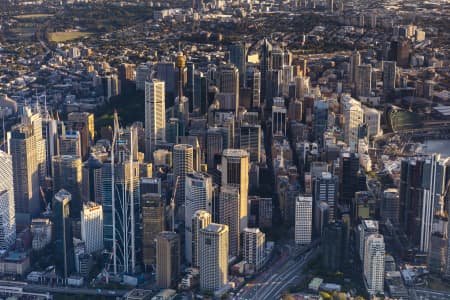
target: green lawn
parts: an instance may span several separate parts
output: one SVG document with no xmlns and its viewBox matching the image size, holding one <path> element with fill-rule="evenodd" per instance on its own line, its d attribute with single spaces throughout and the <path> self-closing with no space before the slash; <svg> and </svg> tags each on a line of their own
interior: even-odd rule
<svg viewBox="0 0 450 300">
<path fill-rule="evenodd" d="M 49 18 L 55 16 L 52 14 L 26 14 L 22 15 L 19 15 L 14 17 L 14 18 L 19 19 L 32 19 L 45 18 Z"/>
</svg>

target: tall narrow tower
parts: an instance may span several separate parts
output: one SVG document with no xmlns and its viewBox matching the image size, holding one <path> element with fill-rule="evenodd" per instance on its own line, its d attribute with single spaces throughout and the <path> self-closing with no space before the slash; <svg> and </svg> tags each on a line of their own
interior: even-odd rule
<svg viewBox="0 0 450 300">
<path fill-rule="evenodd" d="M 145 82 L 145 154 L 146 160 L 150 160 L 152 158 L 152 154 L 155 149 L 155 145 L 159 142 L 165 142 L 165 128 L 166 124 L 165 115 L 165 82 L 155 79 L 152 80 Z"/>
</svg>

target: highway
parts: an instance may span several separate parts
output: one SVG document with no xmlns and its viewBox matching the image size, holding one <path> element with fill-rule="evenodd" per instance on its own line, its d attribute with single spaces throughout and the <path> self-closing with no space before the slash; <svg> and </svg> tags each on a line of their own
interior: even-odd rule
<svg viewBox="0 0 450 300">
<path fill-rule="evenodd" d="M 298 284 L 301 280 L 301 271 L 305 264 L 309 262 L 314 256 L 314 249 L 318 246 L 315 246 L 305 254 L 299 257 L 297 257 L 295 249 L 289 249 L 288 253 L 284 252 L 276 263 L 250 283 L 246 285 L 239 291 L 234 299 L 241 300 L 269 300 L 278 299 L 285 290 L 291 285 Z"/>
</svg>

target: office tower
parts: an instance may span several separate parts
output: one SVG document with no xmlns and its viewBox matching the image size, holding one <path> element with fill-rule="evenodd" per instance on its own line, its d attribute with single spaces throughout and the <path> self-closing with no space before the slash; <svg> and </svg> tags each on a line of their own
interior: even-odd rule
<svg viewBox="0 0 450 300">
<path fill-rule="evenodd" d="M 295 99 L 302 100 L 304 99 L 305 94 L 309 93 L 310 89 L 310 77 L 304 76 L 297 76 L 294 78 L 295 86 Z"/>
<path fill-rule="evenodd" d="M 346 226 L 344 222 L 340 221 L 336 221 L 329 224 L 325 226 L 322 238 L 322 266 L 323 268 L 332 272 L 340 271 L 343 265 L 344 260 L 344 256 L 346 233 Z"/>
<path fill-rule="evenodd" d="M 266 94 L 267 100 L 269 101 L 269 105 L 272 98 L 277 97 L 281 97 L 283 94 L 283 74 L 282 70 L 269 70 L 267 74 L 267 81 Z"/>
<path fill-rule="evenodd" d="M 400 224 L 399 220 L 400 214 L 400 200 L 399 193 L 398 189 L 390 188 L 383 191 L 383 195 L 381 201 L 380 209 L 381 221 L 385 224 L 388 220 L 395 226 Z"/>
<path fill-rule="evenodd" d="M 189 173 L 193 172 L 193 146 L 186 144 L 178 144 L 173 147 L 173 169 L 174 177 L 178 182 L 176 194 L 176 207 L 184 206 L 185 202 L 185 197 L 186 175 Z"/>
<path fill-rule="evenodd" d="M 213 292 L 221 288 L 228 283 L 228 235 L 229 233 L 227 225 L 212 223 L 205 228 L 200 230 L 199 256 L 200 278 L 200 289 Z"/>
<path fill-rule="evenodd" d="M 197 210 L 192 216 L 190 220 L 190 227 L 192 231 L 191 236 L 190 250 L 189 250 L 191 257 L 191 262 L 190 260 L 192 266 L 198 268 L 200 263 L 201 256 L 200 249 L 200 231 L 208 226 L 212 221 L 212 215 L 208 211 L 202 210 Z M 187 240 L 185 244 L 188 244 Z"/>
<path fill-rule="evenodd" d="M 193 100 L 194 96 L 195 78 L 196 71 L 195 64 L 192 62 L 187 62 L 186 65 L 186 79 L 187 77 L 186 84 L 186 90 L 187 98 L 190 99 L 189 104 L 189 113 L 193 113 Z"/>
<path fill-rule="evenodd" d="M 63 132 L 63 133 L 59 138 L 59 151 L 60 155 L 70 155 L 77 156 L 81 157 L 82 152 L 81 149 L 81 137 L 79 132 L 75 130 L 67 130 Z"/>
<path fill-rule="evenodd" d="M 55 192 L 64 189 L 68 191 L 71 195 L 70 208 L 72 218 L 80 218 L 80 214 L 82 207 L 81 195 L 82 177 L 82 165 L 81 158 L 77 156 L 69 155 L 63 155 L 59 156 L 54 156 L 52 160 L 53 185 L 53 189 Z"/>
<path fill-rule="evenodd" d="M 119 81 L 117 74 L 106 74 L 101 77 L 101 81 L 103 93 L 103 96 L 108 100 L 111 98 L 120 94 L 120 90 Z"/>
<path fill-rule="evenodd" d="M 191 221 L 196 211 L 201 210 L 205 210 L 211 213 L 212 211 L 212 200 L 213 196 L 212 177 L 206 173 L 191 173 L 186 175 L 185 180 L 185 220 L 185 255 L 187 262 L 192 264 L 192 232 L 193 230 Z"/>
<path fill-rule="evenodd" d="M 366 287 L 368 291 L 371 295 L 384 292 L 384 283 L 385 249 L 385 245 L 383 236 L 379 234 L 373 234 L 369 236 L 365 242 L 365 246 L 366 250 L 364 258 L 364 274 Z"/>
<path fill-rule="evenodd" d="M 91 153 L 87 161 L 83 163 L 82 172 L 81 197 L 83 202 L 93 201 L 91 202 L 101 203 L 102 195 L 101 193 L 102 189 L 102 184 L 101 171 L 103 163 L 100 159 L 96 157 L 94 153 Z"/>
<path fill-rule="evenodd" d="M 180 144 L 188 144 L 192 146 L 193 150 L 193 170 L 196 171 L 200 171 L 200 166 L 202 162 L 202 153 L 198 138 L 197 136 L 193 136 L 189 135 L 191 136 L 181 136 L 180 139 Z"/>
<path fill-rule="evenodd" d="M 46 176 L 52 177 L 51 165 L 52 157 L 59 154 L 59 141 L 58 122 L 63 126 L 59 127 L 65 132 L 65 127 L 63 122 L 59 122 L 52 117 L 46 110 L 43 114 L 42 124 L 43 132 L 43 138 L 45 139 L 46 157 Z"/>
<path fill-rule="evenodd" d="M 163 231 L 157 235 L 156 240 L 156 281 L 157 285 L 161 288 L 169 288 L 174 286 L 178 279 L 180 275 L 180 240 L 178 235 L 174 232 L 167 231 Z"/>
<path fill-rule="evenodd" d="M 70 217 L 70 211 L 69 204 L 71 200 L 71 195 L 65 189 L 60 190 L 54 195 L 52 208 L 55 239 L 55 264 L 58 272 L 66 278 L 75 270 L 73 238 Z"/>
<path fill-rule="evenodd" d="M 81 236 L 82 240 L 85 244 L 86 253 L 90 254 L 98 251 L 103 250 L 103 210 L 101 205 L 94 202 L 87 202 L 83 204 L 83 208 L 81 212 Z"/>
<path fill-rule="evenodd" d="M 346 152 L 341 154 L 340 161 L 340 182 L 339 186 L 340 188 L 340 192 L 341 204 L 349 206 L 353 198 L 355 193 L 359 190 L 358 178 L 359 166 L 359 158 L 357 154 L 353 153 Z"/>
<path fill-rule="evenodd" d="M 137 272 L 137 267 L 141 253 L 141 229 L 139 191 L 139 163 L 133 160 L 131 153 L 134 153 L 132 147 L 134 143 L 127 144 L 126 139 L 119 133 L 118 118 L 115 114 L 113 143 L 111 149 L 111 154 L 108 161 L 103 164 L 102 171 L 102 201 L 104 216 L 104 245 L 107 251 L 112 253 L 111 265 L 113 269 L 111 273 L 116 274 L 124 272 L 133 274 Z M 132 134 L 131 139 L 137 138 Z"/>
<path fill-rule="evenodd" d="M 334 12 L 334 1 L 332 0 L 328 0 L 328 7 L 331 14 L 335 13 Z"/>
<path fill-rule="evenodd" d="M 251 104 L 252 108 L 259 108 L 261 103 L 260 99 L 261 99 L 261 72 L 254 67 L 253 68 L 249 68 L 247 71 L 246 78 L 246 87 L 250 89 L 251 91 Z"/>
<path fill-rule="evenodd" d="M 303 109 L 303 102 L 297 99 L 291 99 L 289 102 L 288 113 L 288 117 L 289 121 L 296 121 L 300 122 L 302 121 Z"/>
<path fill-rule="evenodd" d="M 248 176 L 249 168 L 249 156 L 247 151 L 240 149 L 224 149 L 222 157 L 222 175 L 221 182 L 222 187 L 235 187 L 239 189 L 240 205 L 239 211 L 240 221 L 240 227 L 239 225 L 240 232 L 247 227 L 248 221 L 247 205 L 249 180 Z"/>
<path fill-rule="evenodd" d="M 252 270 L 256 272 L 259 271 L 263 264 L 265 256 L 265 234 L 258 229 L 260 228 L 245 228 L 243 232 L 243 259 L 250 265 Z"/>
<path fill-rule="evenodd" d="M 0 250 L 8 250 L 10 246 L 14 244 L 16 237 L 15 205 L 14 200 L 13 168 L 12 167 L 12 157 L 8 154 L 0 150 L 0 221 Z"/>
<path fill-rule="evenodd" d="M 145 64 L 140 64 L 136 69 L 136 75 L 135 79 L 136 83 L 136 90 L 140 90 L 143 91 L 145 90 L 145 83 L 149 78 L 151 74 L 151 69 L 149 66 Z"/>
<path fill-rule="evenodd" d="M 430 247 L 430 240 L 433 227 L 434 215 L 444 215 L 444 196 L 448 187 L 447 178 L 447 170 L 449 163 L 449 158 L 441 159 L 439 155 L 432 155 L 428 157 L 416 158 L 410 158 L 402 161 L 401 165 L 400 182 L 400 202 L 401 222 L 408 237 L 414 246 L 418 247 L 420 252 L 427 252 Z"/>
<path fill-rule="evenodd" d="M 298 245 L 307 245 L 311 242 L 312 228 L 312 197 L 305 195 L 297 196 L 295 204 L 295 243 Z"/>
<path fill-rule="evenodd" d="M 355 80 L 356 86 L 355 93 L 358 98 L 362 96 L 366 97 L 370 96 L 372 88 L 371 84 L 372 80 L 372 66 L 368 64 L 363 64 L 365 65 L 361 65 L 357 66 L 356 71 L 356 76 Z"/>
<path fill-rule="evenodd" d="M 350 64 L 349 79 L 351 83 L 355 83 L 356 82 L 357 74 L 357 68 L 361 63 L 361 56 L 359 52 L 360 51 L 355 50 L 350 57 Z"/>
<path fill-rule="evenodd" d="M 376 213 L 377 205 L 376 199 L 373 193 L 368 191 L 357 191 L 352 201 L 351 205 L 351 209 L 350 211 L 352 222 L 356 222 L 362 219 L 372 219 L 376 217 Z"/>
<path fill-rule="evenodd" d="M 272 50 L 272 46 L 268 41 L 265 37 L 261 45 L 260 60 L 261 84 L 261 95 L 260 100 L 264 101 L 268 100 L 266 93 L 268 77 L 268 73 L 271 68 L 272 70 L 271 60 L 271 56 L 270 54 Z"/>
<path fill-rule="evenodd" d="M 135 81 L 135 65 L 131 64 L 123 63 L 118 66 L 118 78 L 120 82 L 121 86 L 121 91 L 125 91 L 129 89 L 130 88 L 133 81 Z"/>
<path fill-rule="evenodd" d="M 350 147 L 351 151 L 356 151 L 358 143 L 358 130 L 360 126 L 363 122 L 364 113 L 360 102 L 352 98 L 347 99 L 349 100 L 343 103 L 344 127 L 344 139 L 348 146 Z"/>
<path fill-rule="evenodd" d="M 194 79 L 194 87 L 192 103 L 192 108 L 193 106 L 192 113 L 199 115 L 203 115 L 207 112 L 208 100 L 208 81 L 205 75 L 201 72 L 195 70 Z"/>
<path fill-rule="evenodd" d="M 383 64 L 383 89 L 385 93 L 394 90 L 396 86 L 395 86 L 397 74 L 397 70 L 396 63 L 395 61 L 384 61 Z"/>
<path fill-rule="evenodd" d="M 240 253 L 240 233 L 241 221 L 239 213 L 241 207 L 245 203 L 240 199 L 239 188 L 235 187 L 226 186 L 222 186 L 220 190 L 219 201 L 219 222 L 228 226 L 229 230 L 229 255 L 237 257 Z"/>
<path fill-rule="evenodd" d="M 95 133 L 94 114 L 86 112 L 70 112 L 67 117 L 66 127 L 72 130 L 77 130 L 80 134 L 81 157 L 86 160 L 89 153 L 90 146 L 93 142 L 95 137 Z"/>
<path fill-rule="evenodd" d="M 244 42 L 239 42 L 233 44 L 229 46 L 230 58 L 230 63 L 235 65 L 238 68 L 239 72 L 239 81 L 243 86 L 245 83 L 245 78 L 247 70 L 246 71 L 247 53 L 247 48 Z"/>
<path fill-rule="evenodd" d="M 357 248 L 359 251 L 359 256 L 362 262 L 363 261 L 364 261 L 366 250 L 366 241 L 369 236 L 373 234 L 378 234 L 379 230 L 379 226 L 378 221 L 370 220 L 363 220 L 362 219 L 361 224 L 359 224 L 357 228 L 358 236 L 359 238 L 356 239 L 358 247 Z"/>
<path fill-rule="evenodd" d="M 208 169 L 215 169 L 218 159 L 220 163 L 220 158 L 224 148 L 223 146 L 224 140 L 224 135 L 221 128 L 215 127 L 211 127 L 213 128 L 208 128 L 207 133 L 207 146 L 206 157 L 207 161 Z"/>
<path fill-rule="evenodd" d="M 246 150 L 249 154 L 250 158 L 250 162 L 260 162 L 261 152 L 261 138 L 262 140 L 261 131 L 261 125 L 252 125 L 245 123 L 240 126 L 240 149 Z"/>
<path fill-rule="evenodd" d="M 222 108 L 224 109 L 233 110 L 237 116 L 239 105 L 239 71 L 236 66 L 231 64 L 221 65 L 219 69 L 217 84 L 219 88 L 220 94 L 228 95 L 231 99 L 230 103 Z"/>
<path fill-rule="evenodd" d="M 162 187 L 161 178 L 140 178 L 140 192 L 141 196 L 145 194 L 156 194 L 160 196 L 162 192 Z"/>
<path fill-rule="evenodd" d="M 396 61 L 398 66 L 405 68 L 409 66 L 409 61 L 411 48 L 412 46 L 410 40 L 405 38 L 399 38 L 399 39 L 391 41 L 390 47 L 389 60 Z"/>
<path fill-rule="evenodd" d="M 274 106 L 276 105 L 272 106 L 272 134 L 275 138 L 277 136 L 281 137 L 285 137 L 287 132 L 287 111 L 286 107 L 282 106 Z"/>
<path fill-rule="evenodd" d="M 313 132 L 314 140 L 319 142 L 320 145 L 323 145 L 323 135 L 326 130 L 328 126 L 328 101 L 324 100 L 315 100 L 314 103 L 314 111 L 313 128 Z"/>
<path fill-rule="evenodd" d="M 289 65 L 283 65 L 282 70 L 282 84 L 281 95 L 287 97 L 289 96 L 289 89 L 294 77 L 293 72 L 294 67 Z"/>
<path fill-rule="evenodd" d="M 273 47 L 272 51 L 271 52 L 271 66 L 273 70 L 281 70 L 284 64 L 284 52 L 281 48 L 277 47 Z"/>
<path fill-rule="evenodd" d="M 176 81 L 178 77 L 176 75 L 175 70 L 175 66 L 174 62 L 158 62 L 155 67 L 156 71 L 156 78 L 161 81 L 165 82 L 164 91 L 165 89 L 165 95 L 168 96 L 173 95 L 170 99 L 174 99 L 177 94 L 177 90 Z M 172 103 L 168 103 L 168 107 L 170 107 Z"/>
<path fill-rule="evenodd" d="M 449 227 L 448 222 L 448 216 L 444 213 L 437 213 L 434 217 L 432 230 L 430 238 L 430 245 L 427 256 L 427 261 L 426 261 L 429 271 L 432 273 L 444 275 L 445 277 L 449 262 L 449 255 L 449 248 L 448 231 Z"/>
<path fill-rule="evenodd" d="M 381 125 L 381 111 L 378 110 L 374 108 L 370 108 L 365 106 L 363 106 L 364 114 L 364 122 L 367 126 L 367 134 L 369 138 L 373 138 L 374 137 L 379 136 L 382 134 Z"/>
<path fill-rule="evenodd" d="M 165 231 L 165 202 L 160 193 L 142 192 L 142 182 L 141 180 L 141 195 L 142 217 L 143 228 L 142 235 L 143 262 L 145 266 L 154 266 L 156 263 L 156 244 L 155 240 L 160 232 Z"/>
<path fill-rule="evenodd" d="M 327 203 L 329 207 L 329 220 L 332 221 L 335 219 L 337 203 L 338 179 L 338 177 L 328 172 L 323 172 L 316 180 L 315 186 L 314 199 L 316 203 L 319 201 L 323 201 Z"/>
<path fill-rule="evenodd" d="M 165 127 L 166 123 L 165 116 L 165 82 L 154 79 L 153 80 L 145 82 L 145 156 L 148 161 L 153 157 L 152 154 L 155 149 L 155 144 L 165 141 Z"/>
<path fill-rule="evenodd" d="M 41 211 L 40 186 L 44 186 L 46 171 L 46 159 L 45 141 L 42 137 L 42 121 L 39 113 L 32 112 L 30 108 L 24 107 L 21 119 L 21 123 L 12 127 L 11 132 L 11 138 L 9 142 L 9 148 L 12 159 L 14 190 L 15 210 L 17 223 L 24 224 L 29 224 L 31 217 L 38 216 Z"/>
</svg>

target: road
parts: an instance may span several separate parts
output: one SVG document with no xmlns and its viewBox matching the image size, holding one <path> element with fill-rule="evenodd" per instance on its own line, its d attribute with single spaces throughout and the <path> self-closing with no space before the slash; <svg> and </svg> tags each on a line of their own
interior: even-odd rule
<svg viewBox="0 0 450 300">
<path fill-rule="evenodd" d="M 316 247 L 315 247 L 304 255 L 297 257 L 295 249 L 289 249 L 289 251 L 283 253 L 278 261 L 266 271 L 260 275 L 250 283 L 244 286 L 238 293 L 235 299 L 242 300 L 270 300 L 277 299 L 283 292 L 286 289 L 291 285 L 298 284 L 301 280 L 300 272 L 304 265 L 310 261 L 314 254 Z"/>
<path fill-rule="evenodd" d="M 123 296 L 128 291 L 124 290 L 117 290 L 95 289 L 84 288 L 68 287 L 52 287 L 45 285 L 26 284 L 28 285 L 23 286 L 23 290 L 26 291 L 38 293 L 44 293 L 48 292 L 52 294 L 71 294 L 82 295 L 99 296 L 97 295 L 114 297 L 119 296 Z"/>
</svg>

